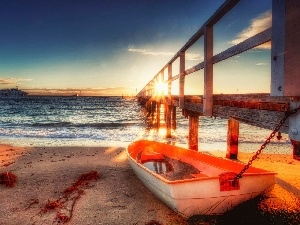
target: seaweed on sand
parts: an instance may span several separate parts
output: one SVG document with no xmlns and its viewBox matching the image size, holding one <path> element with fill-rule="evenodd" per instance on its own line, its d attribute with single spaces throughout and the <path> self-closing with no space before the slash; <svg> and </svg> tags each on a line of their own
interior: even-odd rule
<svg viewBox="0 0 300 225">
<path fill-rule="evenodd" d="M 0 174 L 0 184 L 3 184 L 7 186 L 5 187 L 13 187 L 17 180 L 17 179 L 16 175 L 9 171 L 7 171 Z"/>
<path fill-rule="evenodd" d="M 81 188 L 88 186 L 88 181 L 93 180 L 97 180 L 99 177 L 99 175 L 97 171 L 90 171 L 90 172 L 86 174 L 82 174 L 78 179 L 77 181 L 67 188 L 65 189 L 64 194 L 70 194 L 74 192 L 79 190 Z"/>
<path fill-rule="evenodd" d="M 84 190 L 82 189 L 89 187 L 89 184 L 91 180 L 97 180 L 99 177 L 99 173 L 96 171 L 90 171 L 89 173 L 83 174 L 78 178 L 78 180 L 68 187 L 63 191 L 63 197 L 53 201 L 48 201 L 48 202 L 43 208 L 40 212 L 41 213 L 47 213 L 47 212 L 52 210 L 56 210 L 56 217 L 55 219 L 57 223 L 64 223 L 69 222 L 72 216 L 75 204 L 80 197 L 84 194 Z M 65 206 L 69 205 L 72 207 L 67 207 Z M 64 212 L 64 213 L 60 211 L 61 210 L 65 211 Z"/>
</svg>

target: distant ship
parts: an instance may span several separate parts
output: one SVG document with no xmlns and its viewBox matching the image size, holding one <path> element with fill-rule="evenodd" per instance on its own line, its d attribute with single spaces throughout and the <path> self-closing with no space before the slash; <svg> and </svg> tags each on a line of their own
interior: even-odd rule
<svg viewBox="0 0 300 225">
<path fill-rule="evenodd" d="M 17 97 L 24 96 L 28 95 L 28 93 L 24 91 L 20 90 L 17 88 L 12 88 L 10 89 L 1 89 L 0 92 L 0 97 Z"/>
</svg>

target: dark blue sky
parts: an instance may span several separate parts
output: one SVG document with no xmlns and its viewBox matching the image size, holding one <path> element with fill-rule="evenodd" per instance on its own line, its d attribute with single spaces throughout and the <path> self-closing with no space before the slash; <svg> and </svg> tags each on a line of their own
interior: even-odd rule
<svg viewBox="0 0 300 225">
<path fill-rule="evenodd" d="M 80 1 L 76 0 L 63 1 L 53 0 L 1 0 L 0 8 L 0 88 L 11 87 L 17 85 L 21 88 L 48 88 L 52 89 L 65 88 L 125 88 L 133 90 L 140 89 L 154 76 L 200 27 L 225 0 L 191 0 L 187 1 L 177 0 L 106 0 L 96 1 L 84 0 Z M 229 43 L 227 36 L 236 37 L 236 32 L 241 32 L 251 23 L 251 19 L 270 9 L 270 0 L 265 1 L 254 1 L 250 4 L 246 2 L 237 6 L 237 10 L 228 15 L 228 19 L 216 32 L 224 33 L 224 38 L 217 40 L 216 46 L 221 49 Z M 241 20 L 238 7 L 248 8 Z M 226 28 L 229 24 L 236 25 L 233 33 Z"/>
</svg>

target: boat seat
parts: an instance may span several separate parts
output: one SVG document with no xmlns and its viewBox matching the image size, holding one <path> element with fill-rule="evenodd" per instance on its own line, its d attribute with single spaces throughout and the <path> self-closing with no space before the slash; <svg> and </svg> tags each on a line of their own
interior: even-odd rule
<svg viewBox="0 0 300 225">
<path fill-rule="evenodd" d="M 209 177 L 207 175 L 200 173 L 194 174 L 196 173 L 191 173 L 190 175 L 194 178 L 200 178 Z"/>
<path fill-rule="evenodd" d="M 165 160 L 165 156 L 164 158 L 163 154 L 157 152 L 144 150 L 141 154 L 140 157 L 140 162 L 143 163 L 151 161 L 163 161 Z"/>
</svg>

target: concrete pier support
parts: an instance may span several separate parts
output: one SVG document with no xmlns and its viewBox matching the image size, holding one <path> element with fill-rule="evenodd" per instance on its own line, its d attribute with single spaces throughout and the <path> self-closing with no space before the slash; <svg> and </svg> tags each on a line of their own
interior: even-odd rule
<svg viewBox="0 0 300 225">
<path fill-rule="evenodd" d="M 231 159 L 237 159 L 238 151 L 238 146 L 239 128 L 239 123 L 238 121 L 233 119 L 229 119 L 228 122 L 227 141 L 227 147 L 226 158 Z"/>
</svg>

